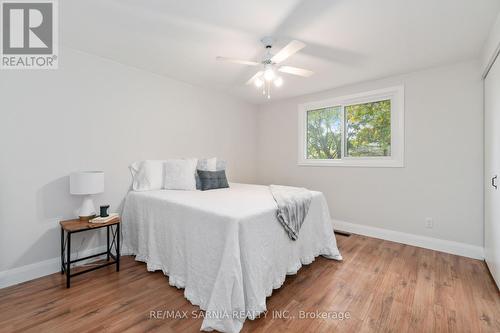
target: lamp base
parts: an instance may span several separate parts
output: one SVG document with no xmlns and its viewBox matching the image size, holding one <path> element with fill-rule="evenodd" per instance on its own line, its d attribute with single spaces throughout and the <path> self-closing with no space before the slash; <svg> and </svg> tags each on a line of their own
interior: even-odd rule
<svg viewBox="0 0 500 333">
<path fill-rule="evenodd" d="M 92 218 L 96 216 L 95 208 L 92 200 L 91 195 L 85 195 L 83 199 L 82 203 L 78 211 L 79 219 L 83 221 L 87 221 Z"/>
</svg>

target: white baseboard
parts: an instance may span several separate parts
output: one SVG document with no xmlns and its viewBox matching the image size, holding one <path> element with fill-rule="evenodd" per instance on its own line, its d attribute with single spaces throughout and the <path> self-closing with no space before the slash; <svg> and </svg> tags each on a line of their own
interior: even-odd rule
<svg viewBox="0 0 500 333">
<path fill-rule="evenodd" d="M 58 272 L 60 272 L 61 266 L 61 261 L 60 257 L 58 257 L 31 264 L 0 272 L 0 288 L 4 288 L 13 285 L 27 281 Z M 106 246 L 102 246 L 96 248 L 88 249 L 80 252 L 78 256 L 84 257 L 106 251 Z M 75 264 L 76 265 L 81 265 L 88 261 L 84 260 Z"/>
<path fill-rule="evenodd" d="M 452 241 L 419 235 L 412 234 L 396 231 L 374 227 L 337 220 L 332 220 L 333 225 L 335 230 L 347 232 L 381 239 L 424 248 L 448 253 L 481 260 L 484 260 L 484 251 L 483 247 Z"/>
</svg>

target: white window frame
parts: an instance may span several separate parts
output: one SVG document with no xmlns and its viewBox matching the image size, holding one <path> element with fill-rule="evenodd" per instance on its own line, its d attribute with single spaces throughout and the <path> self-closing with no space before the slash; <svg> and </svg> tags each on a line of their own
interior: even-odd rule
<svg viewBox="0 0 500 333">
<path fill-rule="evenodd" d="M 298 105 L 298 165 L 303 166 L 330 166 L 353 167 L 404 167 L 404 151 L 405 145 L 404 122 L 404 86 L 400 85 L 351 95 L 302 104 Z M 345 152 L 345 133 L 346 124 L 344 118 L 344 106 L 387 100 L 391 100 L 391 156 L 375 157 L 350 157 L 344 156 Z M 334 107 L 341 106 L 342 122 L 342 150 L 340 159 L 307 159 L 307 112 L 328 107 Z"/>
</svg>

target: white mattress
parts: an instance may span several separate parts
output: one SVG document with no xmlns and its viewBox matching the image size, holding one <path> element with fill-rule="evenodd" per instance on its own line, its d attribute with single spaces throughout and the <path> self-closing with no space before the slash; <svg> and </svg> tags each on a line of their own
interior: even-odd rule
<svg viewBox="0 0 500 333">
<path fill-rule="evenodd" d="M 309 264 L 319 255 L 338 260 L 342 259 L 337 247 L 326 202 L 322 193 L 314 191 L 308 215 L 302 227 L 297 241 L 291 241 L 276 218 L 277 206 L 267 186 L 230 183 L 231 188 L 206 191 L 177 191 L 169 190 L 142 192 L 130 192 L 126 198 L 122 215 L 122 225 L 124 233 L 124 254 L 135 254 L 137 260 L 146 262 L 148 271 L 162 270 L 169 278 L 170 285 L 185 289 L 184 294 L 189 301 L 207 312 L 201 330 L 218 330 L 224 332 L 239 332 L 246 318 L 254 319 L 258 314 L 266 310 L 266 297 L 283 284 L 286 275 L 295 274 L 303 264 Z"/>
</svg>

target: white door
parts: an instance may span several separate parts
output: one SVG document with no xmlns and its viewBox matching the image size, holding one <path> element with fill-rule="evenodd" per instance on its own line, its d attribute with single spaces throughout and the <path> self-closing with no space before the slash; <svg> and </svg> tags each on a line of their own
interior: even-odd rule
<svg viewBox="0 0 500 333">
<path fill-rule="evenodd" d="M 485 109 L 485 205 L 485 255 L 487 264 L 498 286 L 500 287 L 500 178 L 500 77 L 500 59 L 497 59 L 487 76 L 484 83 Z"/>
</svg>

